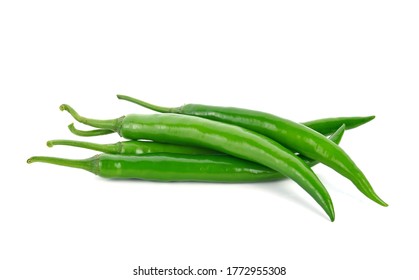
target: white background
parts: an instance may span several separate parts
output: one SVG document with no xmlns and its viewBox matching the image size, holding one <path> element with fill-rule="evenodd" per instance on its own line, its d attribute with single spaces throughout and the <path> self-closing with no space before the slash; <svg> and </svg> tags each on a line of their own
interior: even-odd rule
<svg viewBox="0 0 419 280">
<path fill-rule="evenodd" d="M 0 80 L 2 136 L 0 207 L 0 279 L 184 279 L 184 277 L 141 277 L 132 275 L 132 270 L 138 266 L 213 268 L 224 269 L 223 275 L 211 277 L 190 277 L 186 279 L 260 279 L 264 278 L 224 276 L 227 266 L 286 266 L 288 279 L 417 279 L 419 187 L 418 183 L 417 144 L 418 102 L 414 101 L 419 89 L 419 12 L 417 1 L 363 1 L 261 1 L 35 1 L 2 1 L 0 5 Z M 348 181 L 322 165 L 314 168 L 334 199 L 337 220 L 332 224 L 311 198 L 294 183 L 289 181 L 259 184 L 229 185 L 225 184 L 161 183 L 104 180 L 84 171 L 42 164 L 26 165 L 26 159 L 36 154 L 79 158 L 89 157 L 95 152 L 67 147 L 46 148 L 45 141 L 56 138 L 76 139 L 65 127 L 72 121 L 69 115 L 58 110 L 60 103 L 69 103 L 88 117 L 113 118 L 128 113 L 148 111 L 116 99 L 118 92 L 168 106 L 197 103 L 250 108 L 270 112 L 297 121 L 337 116 L 377 115 L 373 122 L 345 134 L 342 145 L 366 174 L 377 192 L 391 206 L 383 208 L 367 199 Z M 120 141 L 116 135 L 92 139 L 97 142 L 108 143 Z"/>
</svg>

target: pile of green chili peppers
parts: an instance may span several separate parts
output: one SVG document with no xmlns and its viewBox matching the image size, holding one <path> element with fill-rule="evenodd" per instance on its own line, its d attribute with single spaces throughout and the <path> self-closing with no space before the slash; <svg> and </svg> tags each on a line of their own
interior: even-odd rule
<svg viewBox="0 0 419 280">
<path fill-rule="evenodd" d="M 388 206 L 375 192 L 361 170 L 339 145 L 345 130 L 355 128 L 372 120 L 375 116 L 361 117 L 347 117 L 320 119 L 304 123 L 298 123 L 267 113 L 239 108 L 189 104 L 179 107 L 161 107 L 128 96 L 118 95 L 119 99 L 131 102 L 161 113 L 148 115 L 132 114 L 109 120 L 102 120 L 87 118 L 80 115 L 69 105 L 63 104 L 60 109 L 71 114 L 76 121 L 97 128 L 89 131 L 78 130 L 72 123 L 69 128 L 73 134 L 85 137 L 117 133 L 128 141 L 111 144 L 100 144 L 82 141 L 68 140 L 52 140 L 47 142 L 47 146 L 64 145 L 96 150 L 102 153 L 86 159 L 79 160 L 37 156 L 28 159 L 28 163 L 41 162 L 83 169 L 105 178 L 131 178 L 156 181 L 180 181 L 225 182 L 233 183 L 266 181 L 290 178 L 303 188 L 324 210 L 332 222 L 335 218 L 333 203 L 327 190 L 311 168 L 319 162 L 325 164 L 350 180 L 364 195 L 382 206 Z"/>
</svg>

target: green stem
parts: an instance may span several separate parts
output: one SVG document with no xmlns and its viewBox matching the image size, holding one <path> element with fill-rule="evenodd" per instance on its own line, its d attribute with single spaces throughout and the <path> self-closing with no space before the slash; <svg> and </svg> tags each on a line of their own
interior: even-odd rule
<svg viewBox="0 0 419 280">
<path fill-rule="evenodd" d="M 97 175 L 98 173 L 97 167 L 98 163 L 98 156 L 96 156 L 86 159 L 75 160 L 73 159 L 68 159 L 52 157 L 39 156 L 30 157 L 27 161 L 28 164 L 36 162 L 40 162 L 45 163 L 57 165 L 69 167 L 81 169 L 91 172 Z"/>
<path fill-rule="evenodd" d="M 118 152 L 117 142 L 117 144 L 101 144 L 82 141 L 70 140 L 63 140 L 59 139 L 61 140 L 51 140 L 47 142 L 47 146 L 49 147 L 53 147 L 55 145 L 63 145 L 77 147 L 93 150 L 99 151 L 105 153 L 114 154 Z"/>
<path fill-rule="evenodd" d="M 87 137 L 105 135 L 114 133 L 114 131 L 113 130 L 105 129 L 99 129 L 86 131 L 75 128 L 74 124 L 73 123 L 68 126 L 68 127 L 70 131 L 74 134 L 78 136 Z"/>
<path fill-rule="evenodd" d="M 59 107 L 61 111 L 66 111 L 70 113 L 74 119 L 81 123 L 95 127 L 99 128 L 104 129 L 112 130 L 113 132 L 117 132 L 119 127 L 119 125 L 124 117 L 115 119 L 105 120 L 101 120 L 88 118 L 81 116 L 70 106 L 66 104 L 63 104 Z"/>
<path fill-rule="evenodd" d="M 181 107 L 165 107 L 159 106 L 152 104 L 146 102 L 129 96 L 123 95 L 117 95 L 117 97 L 118 99 L 128 101 L 136 104 L 149 109 L 155 111 L 162 113 L 179 113 Z"/>
</svg>

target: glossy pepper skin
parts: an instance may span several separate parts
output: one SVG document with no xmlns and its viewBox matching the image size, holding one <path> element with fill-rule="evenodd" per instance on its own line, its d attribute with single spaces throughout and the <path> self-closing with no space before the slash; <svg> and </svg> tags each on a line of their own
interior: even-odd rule
<svg viewBox="0 0 419 280">
<path fill-rule="evenodd" d="M 41 162 L 54 164 L 83 169 L 105 178 L 138 179 L 156 181 L 185 181 L 208 182 L 219 182 L 234 183 L 267 181 L 279 179 L 285 177 L 283 175 L 266 167 L 253 162 L 243 160 L 233 157 L 225 155 L 195 155 L 164 153 L 153 153 L 133 156 L 123 155 L 101 154 L 88 159 L 76 160 L 48 157 L 33 157 L 28 160 L 28 163 L 37 162 Z"/>
<path fill-rule="evenodd" d="M 126 96 L 118 95 L 118 98 L 130 101 L 145 107 L 159 112 L 168 113 L 173 113 L 194 116 L 235 125 L 257 132 L 274 140 L 288 148 L 296 151 L 309 158 L 314 159 L 330 167 L 345 177 L 352 181 L 355 186 L 366 196 L 377 203 L 383 206 L 388 206 L 375 192 L 367 179 L 363 173 L 345 151 L 340 147 L 319 133 L 311 129 L 304 125 L 270 114 L 264 112 L 232 107 L 223 107 L 194 104 L 189 104 L 179 107 L 172 108 L 162 107 L 147 103 L 143 101 Z"/>
<path fill-rule="evenodd" d="M 107 120 L 99 120 L 82 117 L 70 106 L 65 104 L 60 106 L 60 110 L 66 110 L 79 122 L 101 129 L 109 129 L 114 131 L 124 138 L 133 140 L 144 139 L 181 145 L 197 146 L 211 149 L 246 160 L 252 161 L 268 167 L 282 174 L 298 183 L 305 191 L 309 193 L 324 210 L 332 221 L 334 220 L 334 210 L 332 201 L 328 192 L 318 178 L 305 162 L 297 157 L 290 151 L 271 139 L 259 134 L 241 127 L 187 115 L 171 114 L 143 115 L 128 115 L 117 119 Z"/>
</svg>

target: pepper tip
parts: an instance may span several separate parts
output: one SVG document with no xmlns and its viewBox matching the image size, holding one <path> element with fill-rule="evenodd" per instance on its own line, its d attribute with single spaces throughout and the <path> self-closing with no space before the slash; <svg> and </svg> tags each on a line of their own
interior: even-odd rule
<svg viewBox="0 0 419 280">
<path fill-rule="evenodd" d="M 369 116 L 367 118 L 367 122 L 369 122 L 375 119 L 377 117 L 374 115 Z"/>
<path fill-rule="evenodd" d="M 334 222 L 335 218 L 335 213 L 334 208 L 332 203 L 330 201 L 330 203 L 327 208 L 327 209 L 324 208 L 325 211 L 331 222 Z"/>
<path fill-rule="evenodd" d="M 384 207 L 388 207 L 388 204 L 379 197 L 376 195 L 375 196 L 373 200 L 374 201 L 378 204 Z"/>
</svg>

